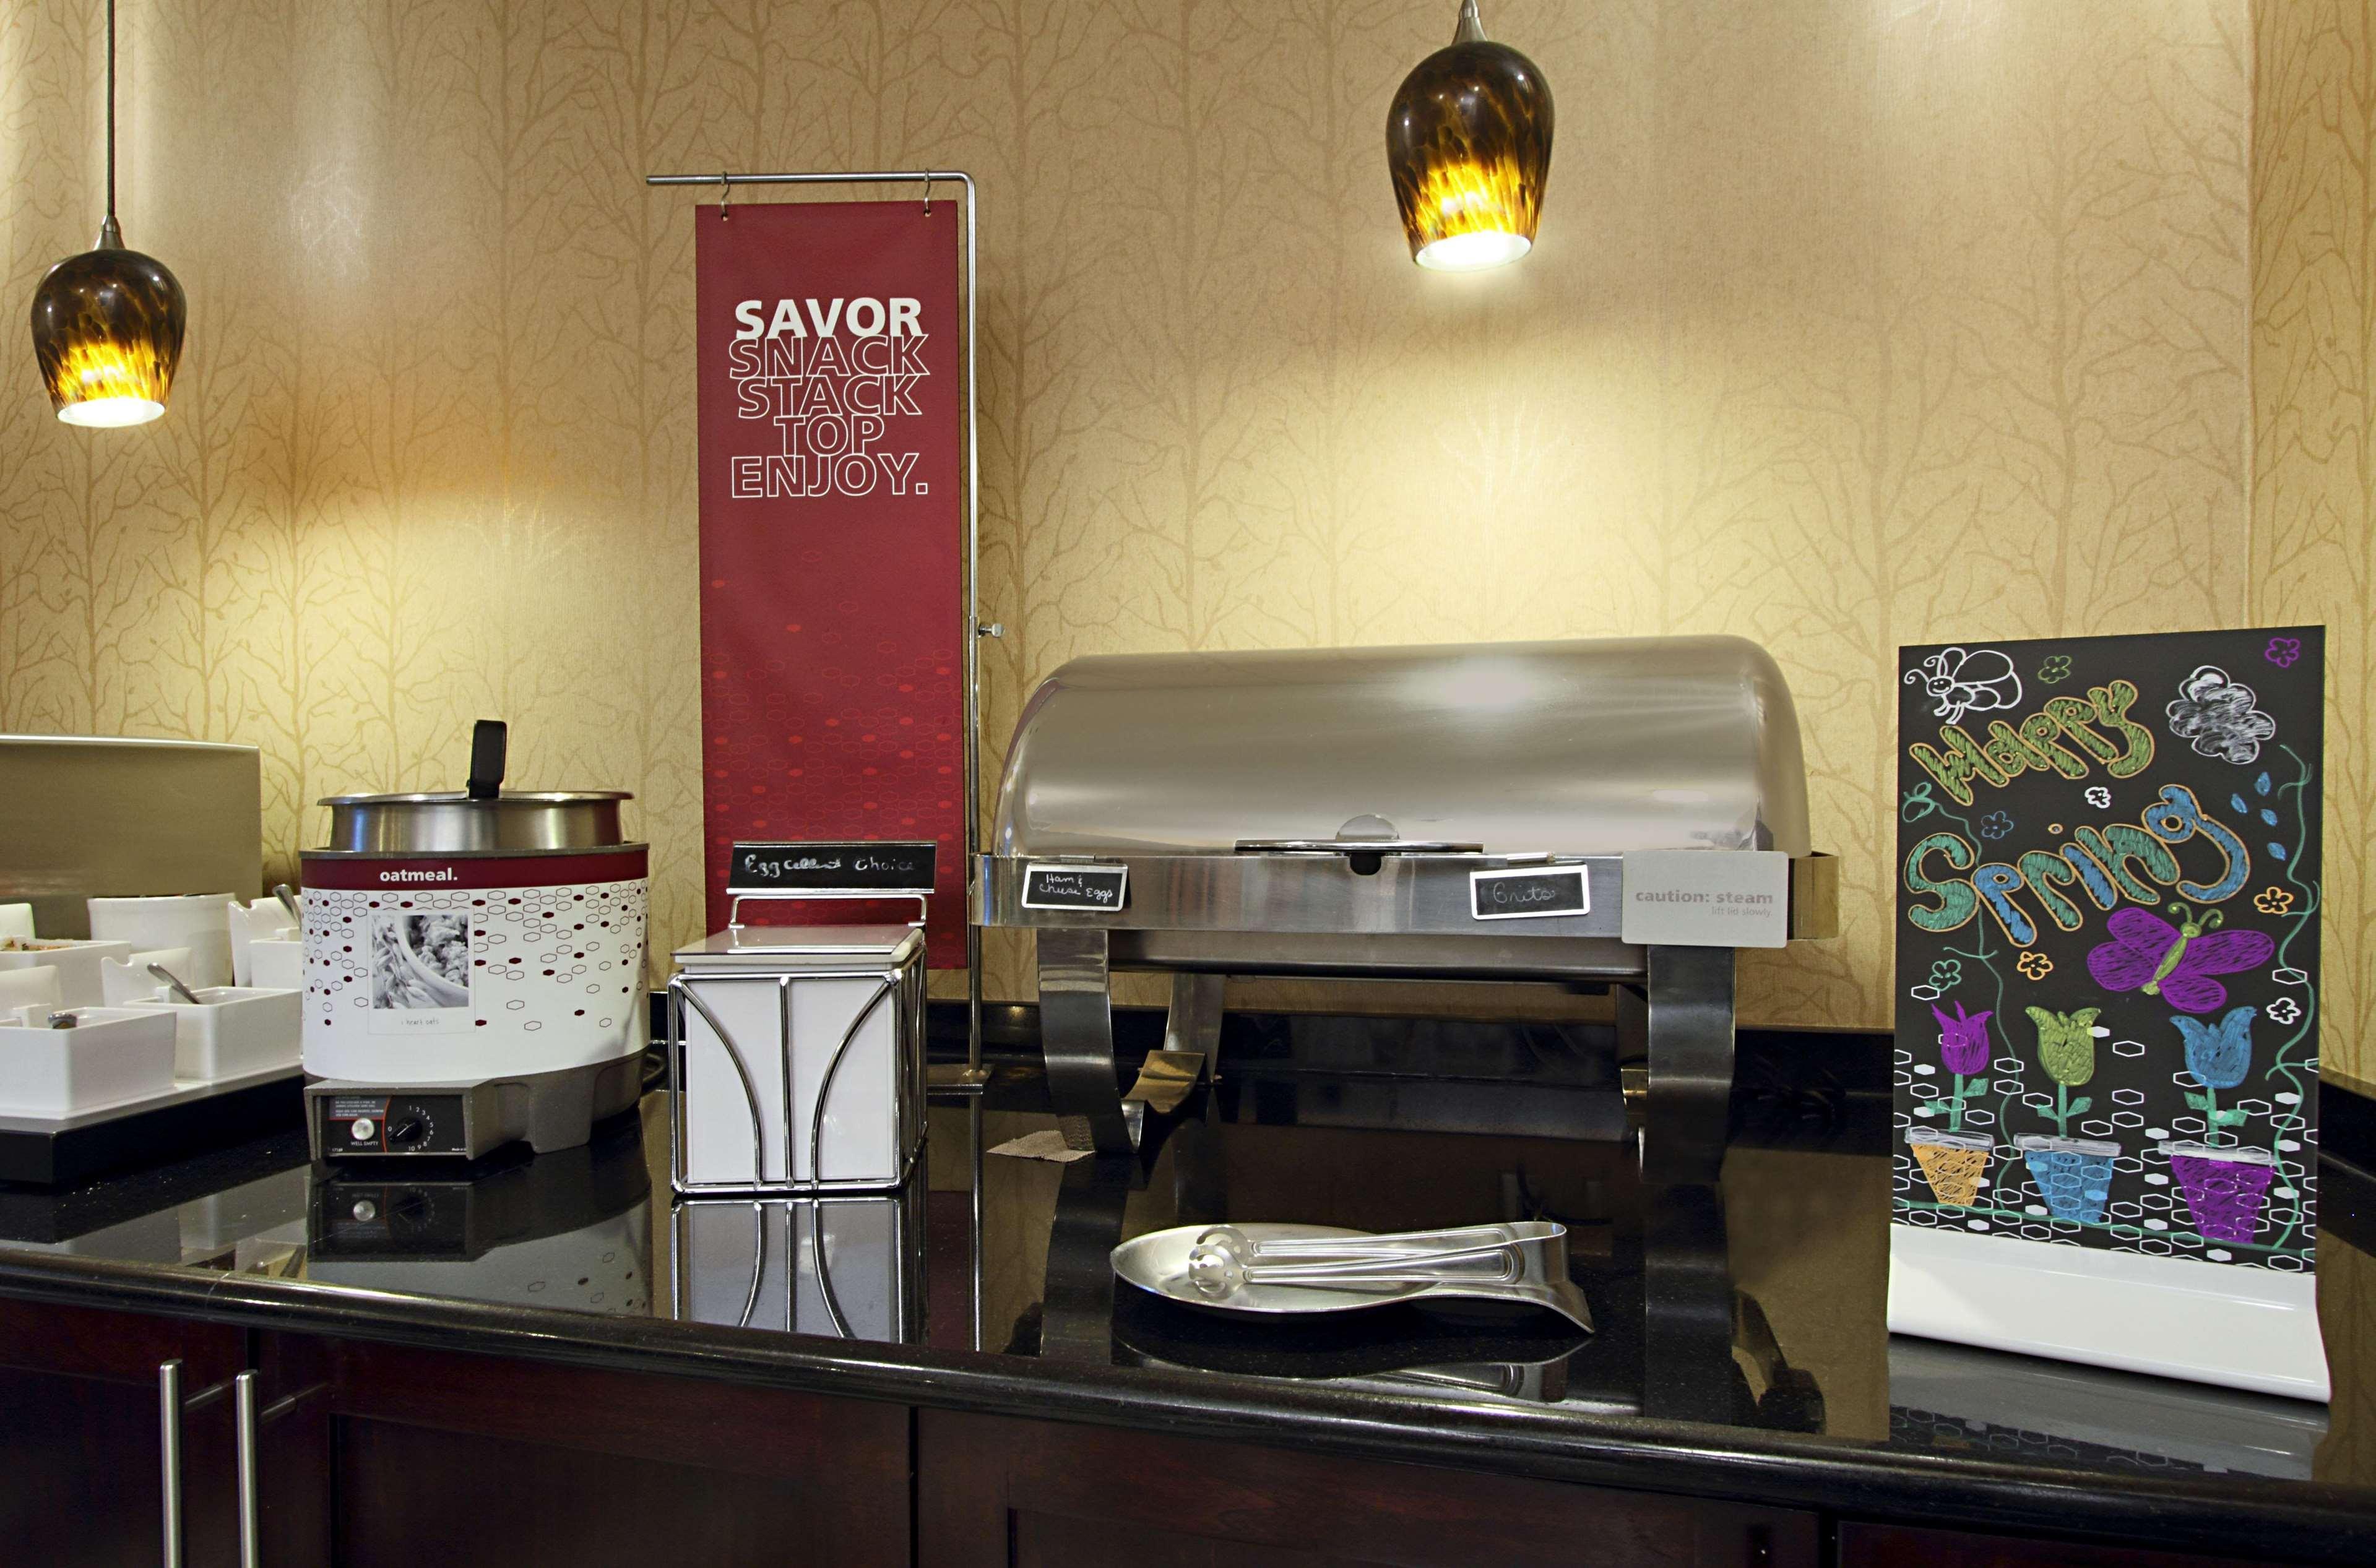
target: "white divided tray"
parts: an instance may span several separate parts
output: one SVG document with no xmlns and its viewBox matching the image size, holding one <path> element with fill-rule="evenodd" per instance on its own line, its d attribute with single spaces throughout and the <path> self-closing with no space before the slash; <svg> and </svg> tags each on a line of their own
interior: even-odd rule
<svg viewBox="0 0 2376 1568">
<path fill-rule="evenodd" d="M 52 1009 L 32 1006 L 0 1015 L 0 1114 L 57 1119 L 157 1097 L 175 1087 L 175 1033 L 172 1017 L 158 1009 L 76 1008 L 77 1028 L 52 1028 L 44 1021 Z"/>
<path fill-rule="evenodd" d="M 169 999 L 130 1004 L 134 1010 L 157 1010 L 171 1016 L 175 1028 L 174 1075 L 177 1079 L 210 1084 L 277 1067 L 296 1068 L 300 1062 L 302 1024 L 299 991 L 214 986 L 198 990 L 199 1005 Z"/>
</svg>

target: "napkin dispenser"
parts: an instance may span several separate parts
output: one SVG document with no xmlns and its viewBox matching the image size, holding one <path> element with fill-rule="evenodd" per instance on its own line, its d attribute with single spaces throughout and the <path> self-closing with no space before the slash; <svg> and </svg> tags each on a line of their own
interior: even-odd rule
<svg viewBox="0 0 2376 1568">
<path fill-rule="evenodd" d="M 672 1108 L 671 1185 L 682 1194 L 882 1192 L 902 1184 L 923 1143 L 925 1087 L 923 934 L 904 925 L 759 927 L 737 924 L 674 955 L 680 968 L 667 990 L 668 1059 Z"/>
</svg>

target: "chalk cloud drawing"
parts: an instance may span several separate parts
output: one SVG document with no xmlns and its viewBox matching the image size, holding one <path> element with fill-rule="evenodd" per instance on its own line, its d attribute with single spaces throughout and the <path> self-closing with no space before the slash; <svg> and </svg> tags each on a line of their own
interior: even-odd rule
<svg viewBox="0 0 2376 1568">
<path fill-rule="evenodd" d="M 1906 672 L 1905 684 L 1919 684 L 1933 703 L 1933 716 L 1947 723 L 1956 723 L 1966 712 L 2010 709 L 2021 702 L 2021 681 L 2009 656 L 1996 649 L 1970 650 L 1952 646 L 1921 660 L 1918 669 Z"/>
<path fill-rule="evenodd" d="M 2257 695 L 2251 687 L 2231 680 L 2222 668 L 2203 664 L 2181 683 L 2180 697 L 2166 706 L 2168 726 L 2173 735 L 2189 740 L 2195 753 L 2240 765 L 2256 761 L 2262 743 L 2275 737 L 2275 720 L 2257 707 Z"/>
</svg>

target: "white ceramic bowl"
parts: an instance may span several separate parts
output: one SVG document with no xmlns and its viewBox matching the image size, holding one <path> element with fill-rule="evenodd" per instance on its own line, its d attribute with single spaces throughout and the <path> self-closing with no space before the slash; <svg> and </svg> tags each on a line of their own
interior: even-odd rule
<svg viewBox="0 0 2376 1568">
<path fill-rule="evenodd" d="M 112 1007 L 153 1003 L 166 993 L 165 984 L 149 973 L 148 965 L 159 964 L 195 988 L 196 983 L 187 980 L 191 956 L 186 948 L 176 947 L 136 952 L 124 960 L 107 958 L 101 964 L 103 1004 Z"/>
<path fill-rule="evenodd" d="M 46 1027 L 47 1007 L 22 1008 L 0 1020 L 0 1113 L 55 1120 L 168 1093 L 174 1086 L 175 1033 L 172 1019 L 160 1011 L 95 1008 L 75 1009 L 78 1027 L 62 1029 Z"/>
<path fill-rule="evenodd" d="M 58 969 L 52 966 L 35 965 L 30 967 L 0 968 L 0 1011 L 12 1012 L 18 1008 L 34 1007 L 53 1010 L 65 1007 Z"/>
<path fill-rule="evenodd" d="M 175 1027 L 174 1076 L 179 1080 L 212 1083 L 275 1067 L 295 1068 L 300 1061 L 302 1020 L 298 991 L 221 987 L 197 990 L 198 1005 L 168 999 L 152 1005 L 172 1017 Z"/>
<path fill-rule="evenodd" d="M 260 940 L 250 943 L 248 962 L 250 972 L 249 983 L 256 988 L 301 991 L 303 984 L 303 943 L 293 935 L 288 940 Z"/>
<path fill-rule="evenodd" d="M 128 961 L 134 950 L 128 943 L 60 939 L 53 941 L 32 939 L 39 944 L 31 951 L 0 951 L 0 971 L 46 967 L 57 969 L 61 1001 L 66 1006 L 96 1006 L 107 1004 L 102 967 L 106 960 Z"/>
<path fill-rule="evenodd" d="M 227 894 L 89 898 L 88 903 L 92 938 L 129 942 L 137 949 L 189 948 L 188 971 L 177 971 L 191 987 L 231 984 L 233 980 L 230 929 L 230 907 L 234 899 Z"/>
</svg>

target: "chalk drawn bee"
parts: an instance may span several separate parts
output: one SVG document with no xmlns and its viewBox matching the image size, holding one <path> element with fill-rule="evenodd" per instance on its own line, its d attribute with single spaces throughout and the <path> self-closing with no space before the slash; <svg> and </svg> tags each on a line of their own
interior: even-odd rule
<svg viewBox="0 0 2376 1568">
<path fill-rule="evenodd" d="M 2145 909 L 2124 907 L 2106 921 L 2114 941 L 2090 950 L 2086 966 L 2097 981 L 2109 990 L 2160 996 L 2180 1013 L 2200 1014 L 2216 1011 L 2227 1003 L 2227 990 L 2214 976 L 2255 968 L 2272 956 L 2275 943 L 2265 933 L 2249 930 L 2217 931 L 2223 918 L 2218 910 L 2192 911 L 2188 906 L 2173 903 L 2167 908 L 2182 921 L 2178 926 Z"/>
<path fill-rule="evenodd" d="M 1933 716 L 1947 723 L 1956 723 L 1966 712 L 2010 709 L 2021 701 L 2022 686 L 2010 657 L 1997 649 L 1968 650 L 1952 646 L 1921 660 L 1919 669 L 1906 672 L 1905 684 L 1920 684 L 1934 704 Z"/>
</svg>

